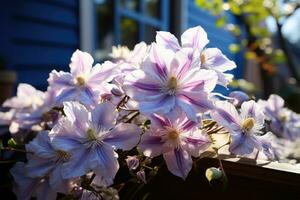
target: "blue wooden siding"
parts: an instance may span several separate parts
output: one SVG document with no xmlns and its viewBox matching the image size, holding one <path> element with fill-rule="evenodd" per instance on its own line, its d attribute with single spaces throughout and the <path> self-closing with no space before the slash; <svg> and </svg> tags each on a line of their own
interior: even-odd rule
<svg viewBox="0 0 300 200">
<path fill-rule="evenodd" d="M 79 48 L 79 5 L 78 0 L 5 0 L 1 3 L 0 10 L 0 23 L 2 27 L 0 41 L 2 45 L 0 47 L 0 56 L 6 59 L 8 68 L 18 71 L 18 83 L 23 82 L 29 83 L 40 89 L 45 89 L 47 85 L 46 81 L 49 73 L 52 69 L 63 70 L 67 70 L 71 55 L 75 49 Z"/>
<path fill-rule="evenodd" d="M 233 43 L 241 43 L 234 35 L 227 31 L 221 28 L 217 28 L 215 25 L 215 21 L 217 17 L 211 15 L 207 12 L 201 9 L 195 4 L 195 0 L 188 0 L 187 11 L 187 26 L 190 27 L 201 25 L 205 29 L 208 34 L 208 38 L 210 41 L 208 47 L 216 47 L 222 50 L 223 53 L 229 58 L 233 60 L 237 63 L 238 67 L 233 71 L 235 78 L 241 78 L 243 73 L 243 67 L 244 61 L 243 57 L 242 52 L 234 54 L 229 51 L 229 45 Z M 229 22 L 235 24 L 239 23 L 236 18 L 228 13 L 227 16 Z"/>
</svg>

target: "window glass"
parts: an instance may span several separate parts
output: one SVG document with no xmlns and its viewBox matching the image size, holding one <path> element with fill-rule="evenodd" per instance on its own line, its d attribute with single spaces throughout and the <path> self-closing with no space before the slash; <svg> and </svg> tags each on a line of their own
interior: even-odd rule
<svg viewBox="0 0 300 200">
<path fill-rule="evenodd" d="M 121 20 L 121 44 L 126 46 L 130 49 L 132 49 L 133 48 L 135 44 L 139 42 L 139 26 L 138 22 L 132 19 L 127 17 L 123 17 Z"/>
<path fill-rule="evenodd" d="M 160 15 L 161 0 L 145 0 L 145 10 L 146 14 L 150 16 L 155 18 L 160 19 L 161 16 Z"/>
<path fill-rule="evenodd" d="M 95 55 L 96 59 L 100 60 L 107 59 L 108 55 L 109 54 L 114 43 L 114 12 L 113 13 L 114 5 L 114 1 L 110 0 L 95 0 L 96 12 L 96 51 Z"/>
<path fill-rule="evenodd" d="M 154 41 L 155 41 L 156 31 L 160 31 L 156 28 L 152 26 L 146 25 L 145 26 L 145 32 L 144 39 L 147 44 L 149 44 Z"/>
<path fill-rule="evenodd" d="M 139 10 L 140 5 L 140 1 L 138 0 L 121 0 L 120 3 L 120 4 L 122 8 L 125 8 L 129 10 L 136 11 L 138 12 Z"/>
</svg>

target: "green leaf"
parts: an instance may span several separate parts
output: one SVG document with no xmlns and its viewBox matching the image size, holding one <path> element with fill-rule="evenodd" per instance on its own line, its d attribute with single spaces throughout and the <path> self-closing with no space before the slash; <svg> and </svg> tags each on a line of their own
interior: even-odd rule
<svg viewBox="0 0 300 200">
<path fill-rule="evenodd" d="M 236 15 L 240 15 L 241 14 L 241 10 L 239 5 L 235 2 L 234 1 L 230 1 L 229 3 L 230 9 L 231 12 Z"/>
<path fill-rule="evenodd" d="M 16 147 L 17 145 L 16 141 L 12 138 L 8 140 L 8 145 L 11 147 Z"/>
<path fill-rule="evenodd" d="M 252 51 L 247 51 L 244 56 L 245 56 L 246 59 L 251 60 L 256 58 L 256 53 Z"/>
<path fill-rule="evenodd" d="M 219 17 L 215 22 L 215 25 L 218 27 L 223 27 L 226 23 L 227 19 L 224 15 L 223 17 Z"/>
</svg>

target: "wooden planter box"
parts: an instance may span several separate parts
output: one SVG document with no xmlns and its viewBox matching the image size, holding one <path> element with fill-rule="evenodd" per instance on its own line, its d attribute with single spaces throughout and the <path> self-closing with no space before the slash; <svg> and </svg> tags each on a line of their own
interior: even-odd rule
<svg viewBox="0 0 300 200">
<path fill-rule="evenodd" d="M 253 160 L 233 158 L 223 158 L 223 165 L 228 178 L 228 188 L 223 192 L 221 185 L 215 184 L 211 187 L 205 177 L 205 170 L 209 167 L 213 166 L 218 167 L 218 160 L 213 158 L 204 158 L 199 161 L 199 165 L 197 169 L 193 169 L 188 178 L 184 181 L 170 174 L 166 168 L 150 183 L 146 187 L 144 191 L 149 190 L 147 200 L 161 199 L 168 200 L 196 200 L 207 199 L 211 200 L 218 199 L 235 199 L 244 200 L 249 199 L 258 200 L 256 199 L 272 200 L 276 199 L 281 200 L 300 200 L 300 166 L 290 165 L 292 164 L 270 162 L 272 163 L 263 162 L 254 164 Z M 133 199 L 142 199 L 143 196 L 138 195 Z"/>
</svg>

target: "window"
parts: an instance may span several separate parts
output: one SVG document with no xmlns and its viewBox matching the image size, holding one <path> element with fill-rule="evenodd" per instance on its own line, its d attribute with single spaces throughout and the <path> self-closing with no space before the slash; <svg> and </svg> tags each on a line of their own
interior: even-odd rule
<svg viewBox="0 0 300 200">
<path fill-rule="evenodd" d="M 95 23 L 96 27 L 96 33 L 95 56 L 97 60 L 103 60 L 107 58 L 112 46 L 120 44 L 125 45 L 132 49 L 135 44 L 143 40 L 147 43 L 154 42 L 156 31 L 161 30 L 169 30 L 169 9 L 170 11 L 169 0 L 94 0 L 96 19 Z"/>
</svg>

